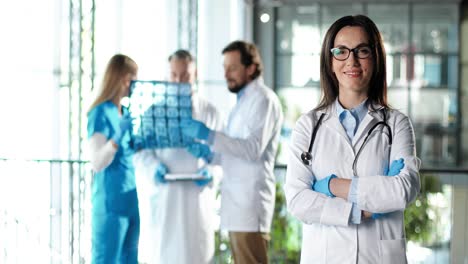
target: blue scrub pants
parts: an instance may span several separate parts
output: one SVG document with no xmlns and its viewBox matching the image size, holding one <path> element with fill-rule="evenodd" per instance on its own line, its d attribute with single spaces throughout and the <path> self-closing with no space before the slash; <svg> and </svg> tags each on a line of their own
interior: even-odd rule
<svg viewBox="0 0 468 264">
<path fill-rule="evenodd" d="M 140 230 L 140 220 L 138 212 L 131 216 L 119 215 L 111 212 L 105 213 L 99 213 L 93 212 L 92 217 L 92 247 L 91 264 L 108 264 L 112 263 L 119 264 L 138 264 L 138 245 Z"/>
</svg>

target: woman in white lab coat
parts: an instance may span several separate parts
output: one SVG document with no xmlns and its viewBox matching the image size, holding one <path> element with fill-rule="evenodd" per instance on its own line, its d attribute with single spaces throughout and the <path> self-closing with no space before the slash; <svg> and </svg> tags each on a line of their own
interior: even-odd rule
<svg viewBox="0 0 468 264">
<path fill-rule="evenodd" d="M 387 99 L 385 53 L 381 36 L 375 24 L 364 15 L 342 17 L 331 26 L 326 35 L 321 49 L 321 77 L 322 99 L 318 107 L 300 117 L 292 134 L 285 188 L 288 211 L 303 223 L 303 234 L 301 263 L 406 263 L 404 220 L 404 210 L 416 197 L 420 188 L 419 173 L 420 161 L 416 156 L 414 134 L 410 119 L 399 111 L 388 108 Z M 404 162 L 404 167 L 391 173 L 387 172 L 390 161 L 399 159 Z"/>
</svg>

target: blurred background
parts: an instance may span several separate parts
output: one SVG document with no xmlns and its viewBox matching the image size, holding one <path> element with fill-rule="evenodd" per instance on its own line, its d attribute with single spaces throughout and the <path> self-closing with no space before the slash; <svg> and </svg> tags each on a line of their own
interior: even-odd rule
<svg viewBox="0 0 468 264">
<path fill-rule="evenodd" d="M 290 133 L 298 116 L 316 106 L 320 96 L 319 61 L 321 43 L 328 26 L 343 15 L 365 14 L 375 21 L 383 35 L 386 49 L 390 105 L 410 116 L 415 128 L 418 155 L 422 161 L 422 190 L 417 200 L 405 212 L 409 263 L 468 263 L 468 48 L 468 0 L 436 0 L 354 0 L 124 0 L 105 1 L 85 0 L 18 0 L 0 2 L 1 61 L 0 112 L 0 263 L 90 263 L 90 194 L 91 174 L 86 147 L 86 112 L 100 84 L 107 61 L 116 53 L 123 53 L 135 59 L 139 66 L 139 79 L 162 80 L 168 76 L 167 56 L 178 48 L 189 49 L 197 58 L 199 92 L 227 115 L 235 100 L 227 91 L 224 81 L 221 50 L 229 42 L 238 39 L 253 41 L 260 49 L 265 66 L 265 82 L 280 96 L 286 116 L 276 166 L 277 194 L 270 252 L 271 263 L 299 263 L 301 224 L 287 214 L 282 190 L 287 158 L 286 149 Z M 217 232 L 216 263 L 231 263 L 226 234 Z M 141 263 L 145 262 L 143 243 Z"/>
</svg>

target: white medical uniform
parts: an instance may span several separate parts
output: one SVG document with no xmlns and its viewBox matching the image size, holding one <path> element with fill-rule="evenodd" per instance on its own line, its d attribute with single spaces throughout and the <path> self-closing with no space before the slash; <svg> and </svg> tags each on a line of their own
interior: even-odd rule
<svg viewBox="0 0 468 264">
<path fill-rule="evenodd" d="M 321 179 L 333 174 L 341 178 L 350 179 L 354 176 L 352 167 L 355 156 L 370 128 L 376 123 L 383 120 L 383 112 L 382 107 L 375 106 L 376 111 L 369 108 L 351 143 L 339 120 L 334 103 L 325 110 L 312 111 L 300 117 L 292 134 L 286 180 L 284 188 L 289 212 L 303 222 L 303 234 L 301 263 L 353 264 L 374 263 L 391 264 L 406 263 L 404 222 L 403 211 L 416 197 L 420 189 L 420 181 L 419 176 L 420 160 L 416 157 L 414 132 L 409 118 L 396 110 L 387 110 L 387 122 L 393 134 L 393 145 L 389 154 L 389 139 L 387 130 L 383 125 L 379 125 L 368 139 L 357 161 L 357 175 L 359 179 L 357 187 L 358 197 L 357 206 L 362 210 L 377 213 L 390 213 L 376 220 L 364 218 L 360 225 L 349 224 L 352 203 L 340 198 L 330 198 L 311 189 L 312 181 Z M 308 149 L 312 132 L 322 112 L 326 114 L 318 131 L 312 150 L 312 166 L 303 165 L 300 154 Z M 398 175 L 393 177 L 383 176 L 383 172 L 390 162 L 403 157 L 405 165 Z"/>
<path fill-rule="evenodd" d="M 144 150 L 135 155 L 135 171 L 138 185 L 141 213 L 141 227 L 142 241 L 139 246 L 146 254 L 145 258 L 150 258 L 150 263 L 159 264 L 167 263 L 188 264 L 197 263 L 204 264 L 213 262 L 214 254 L 214 223 L 216 211 L 214 206 L 215 198 L 215 189 L 213 183 L 200 187 L 192 181 L 174 181 L 163 184 L 156 183 L 154 179 L 155 169 L 160 162 L 167 166 L 169 173 L 180 174 L 196 174 L 200 167 L 206 166 L 218 178 L 221 171 L 219 167 L 203 164 L 203 159 L 197 159 L 183 148 L 164 148 L 166 149 Z M 192 104 L 193 118 L 202 122 L 212 129 L 221 129 L 222 125 L 221 118 L 214 106 L 201 98 L 193 95 Z M 149 207 L 150 211 L 145 214 L 144 209 Z M 149 247 L 144 242 L 150 243 Z"/>
<path fill-rule="evenodd" d="M 221 154 L 221 162 L 223 170 L 223 179 L 221 183 L 221 228 L 235 232 L 269 232 L 273 215 L 275 198 L 275 179 L 273 171 L 283 117 L 281 106 L 276 94 L 263 84 L 263 79 L 259 77 L 248 84 L 244 89 L 237 103 L 231 112 L 225 132 L 215 132 L 213 146 L 214 151 Z"/>
</svg>

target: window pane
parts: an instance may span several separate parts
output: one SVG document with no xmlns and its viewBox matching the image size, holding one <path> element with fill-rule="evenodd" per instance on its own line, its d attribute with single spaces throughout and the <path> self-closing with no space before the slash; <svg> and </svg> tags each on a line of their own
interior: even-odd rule
<svg viewBox="0 0 468 264">
<path fill-rule="evenodd" d="M 409 34 L 409 22 L 408 5 L 402 5 L 370 4 L 368 7 L 368 12 L 369 16 L 376 24 L 383 38 L 386 52 L 390 54 L 396 52 L 407 52 L 409 48 L 409 42 L 408 38 Z M 398 19 L 394 18 L 398 17 Z"/>
<path fill-rule="evenodd" d="M 278 62 L 276 75 L 278 88 L 291 87 L 317 86 L 319 85 L 320 75 L 320 58 L 319 53 L 315 55 L 278 55 L 277 60 Z"/>
<path fill-rule="evenodd" d="M 23 1 L 0 1 L 0 22 L 4 38 L 0 43 L 0 48 L 3 62 L 0 68 L 3 78 L 0 90 L 0 111 L 2 115 L 2 129 L 0 133 L 0 157 L 13 158 L 25 157 L 30 158 L 37 158 L 42 157 L 49 158 L 56 155 L 54 145 L 55 140 L 54 136 L 56 132 L 54 118 L 57 111 L 55 97 L 59 80 L 57 72 L 59 66 L 56 59 L 60 57 L 60 45 L 57 41 L 61 23 L 69 24 L 60 17 L 60 7 L 47 5 L 39 1 L 25 0 Z"/>
<path fill-rule="evenodd" d="M 458 49 L 458 16 L 457 5 L 423 4 L 425 5 L 414 5 L 414 13 L 412 34 L 413 36 L 412 42 L 414 45 L 414 51 L 435 52 L 456 52 Z"/>
<path fill-rule="evenodd" d="M 426 166 L 430 167 L 442 164 L 445 165 L 455 165 L 457 152 L 457 133 L 456 128 L 458 123 L 456 118 L 457 112 L 457 93 L 455 89 L 451 91 L 446 89 L 424 88 L 418 87 L 415 82 L 411 89 L 411 98 L 412 118 L 415 128 L 417 143 L 417 148 L 421 159 L 425 161 Z"/>
<path fill-rule="evenodd" d="M 312 5 L 310 6 L 290 7 L 278 8 L 278 20 L 276 24 L 277 30 L 277 53 L 316 53 L 320 52 L 320 34 L 318 20 L 319 17 L 318 12 L 318 5 Z"/>
<path fill-rule="evenodd" d="M 364 14 L 363 4 L 324 4 L 322 7 L 322 39 L 329 27 L 338 19 L 344 16 L 355 14 Z"/>
</svg>

